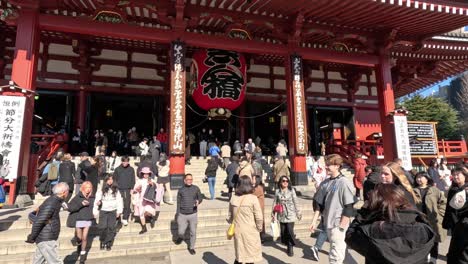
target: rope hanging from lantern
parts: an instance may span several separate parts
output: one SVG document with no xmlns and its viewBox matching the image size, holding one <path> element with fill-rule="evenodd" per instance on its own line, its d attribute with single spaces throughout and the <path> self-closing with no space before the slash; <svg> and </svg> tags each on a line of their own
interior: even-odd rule
<svg viewBox="0 0 468 264">
<path fill-rule="evenodd" d="M 267 112 L 258 115 L 252 116 L 239 116 L 232 114 L 233 117 L 236 117 L 242 119 L 252 119 L 264 116 L 269 114 L 276 110 L 280 107 L 286 103 L 286 100 L 285 100 L 277 106 L 273 108 Z"/>
<path fill-rule="evenodd" d="M 191 111 L 196 114 L 203 117 L 208 117 L 208 115 L 205 115 L 201 114 L 193 109 L 190 105 L 191 104 L 187 103 L 186 104 Z"/>
<path fill-rule="evenodd" d="M 191 130 L 200 126 L 204 124 L 208 119 L 207 117 L 206 119 L 205 119 L 201 122 L 196 125 L 189 128 L 186 128 L 186 130 Z"/>
</svg>

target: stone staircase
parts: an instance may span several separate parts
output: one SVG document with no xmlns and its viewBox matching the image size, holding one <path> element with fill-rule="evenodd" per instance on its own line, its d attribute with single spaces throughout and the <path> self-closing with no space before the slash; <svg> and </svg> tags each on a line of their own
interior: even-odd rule
<svg viewBox="0 0 468 264">
<path fill-rule="evenodd" d="M 150 228 L 146 234 L 141 235 L 137 233 L 142 229 L 138 223 L 131 223 L 127 226 L 121 228 L 117 235 L 112 251 L 99 251 L 99 234 L 96 228 L 90 229 L 90 240 L 91 248 L 88 255 L 88 259 L 93 260 L 123 256 L 133 256 L 180 250 L 186 250 L 187 246 L 184 242 L 182 245 L 174 245 L 173 240 L 178 228 L 174 219 L 176 206 L 163 204 L 154 228 Z M 30 208 L 6 210 L 0 214 L 0 240 L 3 244 L 0 248 L 0 264 L 10 264 L 31 263 L 31 259 L 36 248 L 35 245 L 25 243 L 26 236 L 30 233 L 31 226 L 27 219 L 27 214 L 38 206 L 36 205 Z M 221 195 L 228 190 L 224 182 L 227 174 L 219 168 L 216 185 L 216 197 L 215 201 L 207 200 L 203 201 L 199 208 L 199 217 L 197 235 L 197 248 L 219 246 L 234 243 L 226 238 L 228 207 L 227 197 Z M 68 212 L 60 212 L 62 228 L 59 240 L 60 245 L 59 249 L 61 258 L 67 263 L 75 263 L 78 257 L 76 250 L 72 245 L 70 241 L 74 234 L 74 229 L 65 227 Z M 298 198 L 303 216 L 302 221 L 296 223 L 295 230 L 298 238 L 304 238 L 310 236 L 309 227 L 311 223 L 313 213 L 311 197 Z M 193 158 L 190 165 L 186 166 L 186 172 L 194 174 L 194 184 L 198 185 L 205 196 L 209 197 L 208 185 L 202 182 L 206 165 L 206 160 Z M 267 197 L 265 203 L 265 221 L 266 233 L 269 234 L 270 230 L 272 199 Z M 347 177 L 352 177 L 352 170 L 348 166 L 342 170 Z M 44 198 L 38 197 L 35 203 L 39 204 Z M 130 165 L 134 166 L 133 159 Z M 173 191 L 174 197 L 177 191 Z"/>
<path fill-rule="evenodd" d="M 174 219 L 175 211 L 175 206 L 163 205 L 157 221 L 155 227 L 142 235 L 137 234 L 141 228 L 138 223 L 131 223 L 127 226 L 121 228 L 117 235 L 112 251 L 99 251 L 99 243 L 98 230 L 92 228 L 90 232 L 91 248 L 87 259 L 96 259 L 120 256 L 128 256 L 180 250 L 186 250 L 187 244 L 177 245 L 173 244 L 173 236 L 176 232 L 177 225 Z M 27 219 L 27 213 L 33 209 L 29 209 L 19 214 L 14 213 L 0 221 L 0 240 L 3 245 L 0 249 L 0 264 L 9 264 L 30 263 L 36 245 L 24 243 L 26 236 L 30 233 L 31 227 Z M 233 243 L 226 239 L 226 231 L 228 227 L 226 220 L 228 213 L 228 201 L 212 201 L 206 200 L 200 205 L 197 238 L 197 248 L 218 246 Z M 66 263 L 74 263 L 77 257 L 76 250 L 69 241 L 74 235 L 74 229 L 65 227 L 68 212 L 60 212 L 62 227 L 59 240 L 60 246 L 60 254 Z M 312 207 L 310 201 L 301 199 L 300 207 L 303 212 L 303 220 L 296 224 L 296 232 L 298 237 L 305 237 L 311 235 L 308 230 L 312 217 Z M 266 228 L 268 233 L 270 229 L 271 199 L 267 199 L 265 211 Z"/>
</svg>

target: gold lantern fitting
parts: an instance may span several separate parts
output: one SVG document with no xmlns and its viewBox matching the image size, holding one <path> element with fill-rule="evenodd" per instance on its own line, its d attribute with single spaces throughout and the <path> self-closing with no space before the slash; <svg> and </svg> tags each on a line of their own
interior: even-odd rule
<svg viewBox="0 0 468 264">
<path fill-rule="evenodd" d="M 213 108 L 208 111 L 208 116 L 210 120 L 224 120 L 228 119 L 231 115 L 231 111 L 229 109 L 221 108 Z"/>
</svg>

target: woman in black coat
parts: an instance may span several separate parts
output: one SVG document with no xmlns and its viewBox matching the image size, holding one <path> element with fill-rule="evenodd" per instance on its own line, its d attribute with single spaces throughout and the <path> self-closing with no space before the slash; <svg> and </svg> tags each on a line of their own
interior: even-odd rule
<svg viewBox="0 0 468 264">
<path fill-rule="evenodd" d="M 347 245 L 365 257 L 367 264 L 392 264 L 396 263 L 417 264 L 427 263 L 427 257 L 434 244 L 435 236 L 424 215 L 415 209 L 407 199 L 403 190 L 399 187 L 393 184 L 379 184 L 370 194 L 368 207 L 360 210 L 357 216 L 348 229 L 345 240 Z"/>
<path fill-rule="evenodd" d="M 239 175 L 238 177 L 237 172 L 239 165 L 239 158 L 236 156 L 232 156 L 231 159 L 231 163 L 226 167 L 227 179 L 227 183 L 229 196 L 229 200 L 231 199 L 232 193 L 239 179 Z"/>
<path fill-rule="evenodd" d="M 67 227 L 75 227 L 76 234 L 77 238 L 78 249 L 77 250 L 80 256 L 80 263 L 84 263 L 86 259 L 87 240 L 89 231 L 94 219 L 93 213 L 94 195 L 92 183 L 90 181 L 86 181 L 80 186 L 80 191 L 68 204 L 68 210 L 70 214 L 67 220 Z"/>
<path fill-rule="evenodd" d="M 76 171 L 75 165 L 71 160 L 72 156 L 68 153 L 66 153 L 63 157 L 63 159 L 59 167 L 59 182 L 64 182 L 68 184 L 69 188 L 69 193 L 67 197 L 65 198 L 65 202 L 69 202 L 69 201 L 72 196 L 74 188 L 75 177 Z"/>
<path fill-rule="evenodd" d="M 94 158 L 90 159 L 91 166 L 84 167 L 81 169 L 85 172 L 86 176 L 86 181 L 87 181 L 91 182 L 93 189 L 92 187 L 92 192 L 93 196 L 95 196 L 98 186 L 99 180 L 99 176 L 101 173 L 100 169 L 101 167 L 101 159 L 98 157 L 92 157 Z"/>
<path fill-rule="evenodd" d="M 442 227 L 451 231 L 452 235 L 447 256 L 447 263 L 454 264 L 468 264 L 468 258 L 468 201 L 466 197 L 468 196 L 468 177 L 466 177 L 462 168 L 456 168 L 451 171 L 453 179 L 452 185 L 448 192 L 446 210 L 444 218 L 442 223 Z M 455 195 L 461 192 L 466 192 L 465 199 L 454 200 Z"/>
</svg>

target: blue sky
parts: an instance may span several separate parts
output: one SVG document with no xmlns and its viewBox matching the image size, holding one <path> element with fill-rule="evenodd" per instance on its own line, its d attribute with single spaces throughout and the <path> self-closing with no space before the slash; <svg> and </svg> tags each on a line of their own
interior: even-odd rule
<svg viewBox="0 0 468 264">
<path fill-rule="evenodd" d="M 437 85 L 431 86 L 429 87 L 420 91 L 419 94 L 423 96 L 429 96 L 433 94 L 438 92 L 440 86 L 444 86 L 449 85 L 452 80 L 453 79 L 457 77 L 453 77 L 448 79 L 436 84 Z"/>
<path fill-rule="evenodd" d="M 460 74 L 455 76 L 454 76 L 436 84 L 432 86 L 430 86 L 415 93 L 409 95 L 412 96 L 418 94 L 424 96 L 429 96 L 438 92 L 440 86 L 444 86 L 449 85 L 452 80 L 462 75 L 463 73 Z"/>
</svg>

